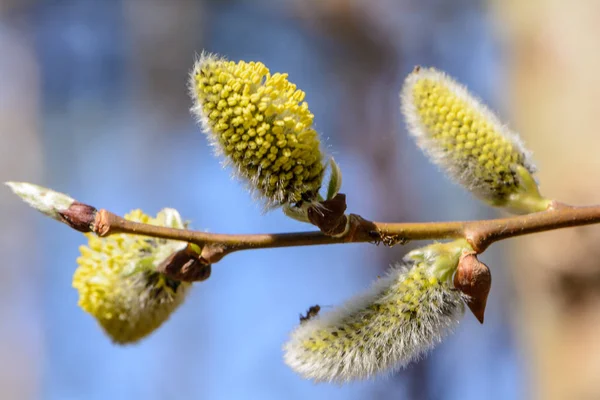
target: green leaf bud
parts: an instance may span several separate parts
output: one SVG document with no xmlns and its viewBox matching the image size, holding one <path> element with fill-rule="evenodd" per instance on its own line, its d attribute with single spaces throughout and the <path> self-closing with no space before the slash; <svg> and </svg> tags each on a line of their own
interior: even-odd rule
<svg viewBox="0 0 600 400">
<path fill-rule="evenodd" d="M 342 184 L 342 173 L 340 168 L 333 157 L 331 157 L 329 164 L 331 168 L 331 172 L 329 180 L 327 192 L 326 196 L 326 200 L 330 200 L 334 198 L 338 194 Z"/>
</svg>

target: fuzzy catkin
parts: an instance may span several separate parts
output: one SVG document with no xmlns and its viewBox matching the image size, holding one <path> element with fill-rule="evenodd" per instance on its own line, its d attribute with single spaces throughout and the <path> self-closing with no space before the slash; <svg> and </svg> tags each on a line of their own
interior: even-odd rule
<svg viewBox="0 0 600 400">
<path fill-rule="evenodd" d="M 464 186 L 480 198 L 494 205 L 504 205 L 511 195 L 524 190 L 519 174 L 532 174 L 536 171 L 528 153 L 517 134 L 511 131 L 480 101 L 469 93 L 466 88 L 456 82 L 445 74 L 433 68 L 416 68 L 406 79 L 401 93 L 402 111 L 406 118 L 410 134 L 416 138 L 418 144 L 429 157 L 446 171 L 456 181 Z"/>
<path fill-rule="evenodd" d="M 407 264 L 394 267 L 386 277 L 379 279 L 367 294 L 351 300 L 339 309 L 316 316 L 297 327 L 284 347 L 284 359 L 289 366 L 305 378 L 320 382 L 327 381 L 340 383 L 371 377 L 384 371 L 390 372 L 398 369 L 414 360 L 441 340 L 445 334 L 457 324 L 464 311 L 464 304 L 460 292 L 451 289 L 450 284 L 445 277 L 438 277 L 430 264 L 425 261 L 406 260 Z"/>
<path fill-rule="evenodd" d="M 66 211 L 75 201 L 74 199 L 65 194 L 37 185 L 25 182 L 6 182 L 5 184 L 18 196 L 29 205 L 40 212 L 60 222 L 64 222 L 59 213 Z"/>
<path fill-rule="evenodd" d="M 312 127 L 314 117 L 304 100 L 305 94 L 287 79 L 287 74 L 271 73 L 265 65 L 259 62 L 232 62 L 219 57 L 203 53 L 195 64 L 190 76 L 190 93 L 194 101 L 193 111 L 215 149 L 226 157 L 226 162 L 233 165 L 238 176 L 248 182 L 252 191 L 258 194 L 268 207 L 292 204 L 302 201 L 314 201 L 321 186 L 325 167 L 318 134 Z"/>
<path fill-rule="evenodd" d="M 116 234 L 101 238 L 87 233 L 88 245 L 80 247 L 81 256 L 77 260 L 79 266 L 76 270 L 73 279 L 73 286 L 79 293 L 79 306 L 95 318 L 108 336 L 116 343 L 122 344 L 136 342 L 157 329 L 183 301 L 191 284 L 174 280 L 156 271 L 156 266 L 176 251 L 180 250 L 188 244 L 182 242 L 124 234 Z M 139 210 L 132 211 L 124 219 L 150 224 L 180 228 L 185 228 L 177 211 L 170 209 L 164 209 L 154 218 L 144 214 Z"/>
</svg>

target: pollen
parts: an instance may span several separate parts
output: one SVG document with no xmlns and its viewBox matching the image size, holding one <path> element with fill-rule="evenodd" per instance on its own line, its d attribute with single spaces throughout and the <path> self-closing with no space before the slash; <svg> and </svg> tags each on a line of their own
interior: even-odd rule
<svg viewBox="0 0 600 400">
<path fill-rule="evenodd" d="M 509 200 L 510 196 L 526 190 L 535 168 L 529 158 L 529 154 L 516 134 L 503 125 L 491 111 L 462 86 L 444 74 L 432 68 L 418 68 L 406 79 L 402 93 L 402 108 L 407 120 L 410 133 L 415 136 L 420 146 L 436 163 L 444 168 L 454 180 L 465 186 L 476 195 L 494 205 L 505 205 Z M 538 196 L 537 185 L 532 196 Z"/>
<path fill-rule="evenodd" d="M 171 254 L 185 247 L 186 243 L 124 234 L 116 234 L 101 238 L 87 233 L 88 245 L 80 247 L 81 256 L 77 260 L 78 265 L 73 278 L 73 286 L 79 293 L 79 306 L 95 318 L 108 336 L 116 343 L 123 344 L 138 341 L 157 329 L 184 300 L 190 284 L 174 280 L 156 271 L 156 266 Z M 137 209 L 124 217 L 128 220 L 156 225 L 185 228 L 176 210 L 164 209 L 154 219 Z"/>
<path fill-rule="evenodd" d="M 294 370 L 304 377 L 318 382 L 329 381 L 341 383 L 349 381 L 368 378 L 385 371 L 393 371 L 416 359 L 442 339 L 458 322 L 464 311 L 463 296 L 451 287 L 448 277 L 456 268 L 458 257 L 462 250 L 462 241 L 445 245 L 434 245 L 409 253 L 404 260 L 404 264 L 393 267 L 387 277 L 379 279 L 367 293 L 349 300 L 345 305 L 319 315 L 297 327 L 284 347 L 286 363 Z"/>
<path fill-rule="evenodd" d="M 304 100 L 305 93 L 288 80 L 288 74 L 277 73 L 271 74 L 268 68 L 260 62 L 233 62 L 204 53 L 196 63 L 190 75 L 190 92 L 195 104 L 192 109 L 216 151 L 224 156 L 227 164 L 232 164 L 237 175 L 249 183 L 250 188 L 264 200 L 267 206 L 277 206 L 296 203 L 302 200 L 310 201 L 315 199 L 321 186 L 325 168 L 318 134 L 312 126 L 314 117 Z"/>
</svg>

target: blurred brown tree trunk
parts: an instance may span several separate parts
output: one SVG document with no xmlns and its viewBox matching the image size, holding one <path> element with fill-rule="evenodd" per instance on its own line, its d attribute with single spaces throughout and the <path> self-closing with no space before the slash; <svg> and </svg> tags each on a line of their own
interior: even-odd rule
<svg viewBox="0 0 600 400">
<path fill-rule="evenodd" d="M 42 274 L 42 256 L 35 252 L 37 236 L 34 221 L 37 216 L 29 211 L 4 187 L 0 192 L 0 252 L 2 259 L 0 266 L 0 355 L 0 398 L 25 400 L 39 398 L 41 369 L 43 354 L 43 334 L 39 314 L 40 278 Z M 40 182 L 43 174 L 39 128 L 39 107 L 40 87 L 38 66 L 29 30 L 25 20 L 14 15 L 0 22 L 0 107 L 0 181 L 17 180 Z M 0 19 L 9 12 L 17 13 L 17 2 L 0 1 Z"/>
<path fill-rule="evenodd" d="M 535 159 L 540 169 L 538 175 L 543 193 L 549 197 L 576 204 L 600 203 L 600 127 L 599 122 L 600 112 L 600 1 L 565 2 L 560 0 L 495 1 L 500 13 L 501 27 L 508 33 L 510 98 L 514 127 L 521 132 L 530 149 L 535 150 Z M 518 317 L 524 346 L 527 350 L 529 397 L 539 399 L 600 399 L 600 226 L 537 235 L 512 242 L 512 270 L 518 296 Z"/>
</svg>

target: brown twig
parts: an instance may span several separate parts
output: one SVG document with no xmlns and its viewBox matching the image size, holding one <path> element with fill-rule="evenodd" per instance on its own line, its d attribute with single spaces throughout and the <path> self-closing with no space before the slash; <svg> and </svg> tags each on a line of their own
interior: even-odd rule
<svg viewBox="0 0 600 400">
<path fill-rule="evenodd" d="M 491 244 L 497 241 L 518 236 L 563 228 L 600 223 L 600 206 L 578 207 L 555 203 L 547 210 L 527 215 L 488 220 L 443 222 L 409 223 L 394 223 L 372 222 L 354 214 L 349 215 L 350 229 L 340 237 L 332 237 L 318 231 L 268 234 L 220 234 L 164 227 L 129 221 L 105 210 L 100 210 L 91 229 L 100 236 L 106 236 L 117 233 L 134 234 L 181 241 L 195 244 L 203 248 L 201 256 L 209 265 L 216 262 L 232 252 L 243 250 L 301 246 L 367 242 L 376 243 L 395 243 L 413 240 L 425 240 L 466 238 L 477 253 L 481 253 Z"/>
</svg>

